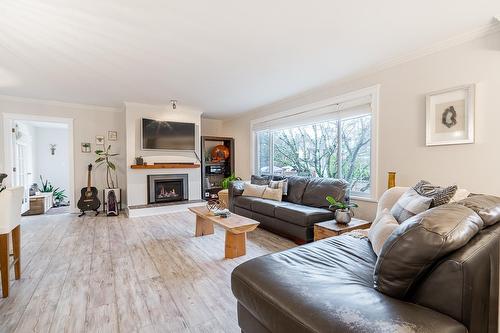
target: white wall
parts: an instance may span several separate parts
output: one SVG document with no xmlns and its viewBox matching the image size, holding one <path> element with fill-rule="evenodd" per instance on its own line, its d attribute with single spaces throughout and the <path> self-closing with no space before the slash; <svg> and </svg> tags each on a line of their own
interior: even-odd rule
<svg viewBox="0 0 500 333">
<path fill-rule="evenodd" d="M 113 150 L 121 154 L 117 157 L 118 175 L 120 187 L 125 187 L 125 147 L 124 140 L 125 130 L 123 113 L 118 109 L 87 106 L 67 103 L 49 102 L 37 100 L 24 99 L 0 96 L 0 113 L 4 113 L 24 115 L 31 115 L 47 117 L 56 117 L 73 119 L 74 159 L 75 177 L 75 200 L 78 200 L 80 195 L 80 189 L 86 185 L 87 181 L 87 165 L 94 162 L 95 158 L 95 153 L 82 153 L 80 146 L 81 142 L 91 142 L 93 152 L 95 149 L 95 135 L 102 135 L 107 136 L 107 130 L 113 130 L 118 132 L 118 141 L 112 142 Z M 3 118 L 0 117 L 0 171 L 4 172 L 8 170 L 4 160 L 4 133 Z M 96 170 L 93 174 L 93 184 L 99 189 L 105 188 L 104 170 Z"/>
<path fill-rule="evenodd" d="M 235 137 L 235 146 L 237 155 L 236 166 L 236 175 L 247 179 L 251 174 L 250 139 L 250 121 L 268 114 L 311 103 L 380 83 L 379 135 L 378 170 L 378 197 L 382 194 L 387 184 L 387 171 L 397 171 L 397 184 L 403 186 L 415 184 L 419 179 L 426 179 L 438 184 L 457 184 L 472 191 L 500 195 L 500 177 L 498 176 L 500 131 L 500 34 L 496 33 L 479 39 L 353 80 L 327 85 L 240 116 L 234 119 L 225 121 L 220 134 Z M 464 145 L 425 147 L 425 95 L 430 92 L 470 83 L 477 83 L 475 137 L 475 144 Z M 376 204 L 363 202 L 357 216 L 369 219 L 373 217 Z"/>
<path fill-rule="evenodd" d="M 66 195 L 70 189 L 69 168 L 69 160 L 68 156 L 69 150 L 68 139 L 68 129 L 60 128 L 35 127 L 33 146 L 34 159 L 35 165 L 33 175 L 34 181 L 41 186 L 40 175 L 43 176 L 44 180 L 48 180 L 55 188 L 59 187 L 61 190 L 65 190 Z M 51 155 L 50 144 L 56 144 L 55 154 Z"/>
<path fill-rule="evenodd" d="M 171 106 L 161 106 L 126 102 L 125 105 L 125 119 L 127 136 L 126 141 L 128 206 L 147 204 L 147 175 L 154 174 L 188 174 L 189 182 L 189 200 L 196 200 L 201 199 L 201 172 L 200 168 L 192 169 L 131 169 L 130 165 L 135 164 L 135 157 L 139 156 L 143 156 L 145 161 L 152 165 L 155 162 L 198 162 L 194 153 L 189 151 L 153 151 L 149 150 L 145 151 L 141 149 L 141 132 L 140 128 L 141 124 L 141 118 L 148 118 L 158 120 L 164 120 L 195 123 L 196 145 L 196 153 L 200 156 L 201 111 L 181 105 L 178 105 L 176 110 L 172 110 Z"/>
</svg>

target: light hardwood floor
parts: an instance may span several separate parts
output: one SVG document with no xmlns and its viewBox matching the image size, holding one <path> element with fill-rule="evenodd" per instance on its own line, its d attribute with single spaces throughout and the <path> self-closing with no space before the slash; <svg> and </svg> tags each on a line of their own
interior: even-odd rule
<svg viewBox="0 0 500 333">
<path fill-rule="evenodd" d="M 294 243 L 260 229 L 248 234 L 247 255 L 234 259 L 224 259 L 224 230 L 217 227 L 214 235 L 194 238 L 195 224 L 195 215 L 189 212 L 130 219 L 122 217 L 79 217 L 70 214 L 24 217 L 22 223 L 22 279 L 14 282 L 12 271 L 10 297 L 0 300 L 0 332 L 239 332 L 236 314 L 236 302 L 230 290 L 230 273 L 239 264 L 251 258 L 292 247 Z"/>
</svg>

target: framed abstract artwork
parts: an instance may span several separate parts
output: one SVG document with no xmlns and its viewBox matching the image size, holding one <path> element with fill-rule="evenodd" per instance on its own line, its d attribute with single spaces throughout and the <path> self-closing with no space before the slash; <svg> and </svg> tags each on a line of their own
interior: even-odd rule
<svg viewBox="0 0 500 333">
<path fill-rule="evenodd" d="M 475 85 L 471 84 L 434 92 L 426 95 L 426 146 L 464 144 L 474 143 L 474 124 L 475 102 Z"/>
</svg>

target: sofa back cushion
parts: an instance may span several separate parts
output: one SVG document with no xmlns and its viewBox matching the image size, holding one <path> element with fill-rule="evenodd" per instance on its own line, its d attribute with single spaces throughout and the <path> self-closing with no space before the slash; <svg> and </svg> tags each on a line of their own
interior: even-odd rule
<svg viewBox="0 0 500 333">
<path fill-rule="evenodd" d="M 268 185 L 270 182 L 272 178 L 272 176 L 264 175 L 258 176 L 260 175 L 251 175 L 251 184 L 260 185 Z"/>
<path fill-rule="evenodd" d="M 487 195 L 474 195 L 458 202 L 460 204 L 473 210 L 483 219 L 485 227 L 492 225 L 500 221 L 500 198 L 495 196 Z"/>
<path fill-rule="evenodd" d="M 330 203 L 326 200 L 326 196 L 331 195 L 337 201 L 343 202 L 345 199 L 345 194 L 348 187 L 348 183 L 344 180 L 329 178 L 311 178 L 306 187 L 303 195 L 302 202 L 305 205 L 320 208 L 328 208 Z"/>
<path fill-rule="evenodd" d="M 288 180 L 288 185 L 287 192 L 286 201 L 298 204 L 302 204 L 302 198 L 307 185 L 310 179 L 307 177 L 292 176 L 287 178 Z"/>
<path fill-rule="evenodd" d="M 398 298 L 404 298 L 422 275 L 426 273 L 430 266 L 441 258 L 465 245 L 482 228 L 483 222 L 475 212 L 464 206 L 456 204 L 445 204 L 414 216 L 402 223 L 391 235 L 384 244 L 377 262 L 374 272 L 374 287 L 379 291 L 390 296 Z"/>
</svg>

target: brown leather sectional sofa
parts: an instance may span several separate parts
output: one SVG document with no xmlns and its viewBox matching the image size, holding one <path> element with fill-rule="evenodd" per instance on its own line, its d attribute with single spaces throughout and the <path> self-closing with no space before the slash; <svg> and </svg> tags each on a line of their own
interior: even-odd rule
<svg viewBox="0 0 500 333">
<path fill-rule="evenodd" d="M 238 319 L 242 332 L 251 333 L 329 332 L 334 333 L 382 332 L 457 333 L 498 333 L 500 223 L 487 223 L 492 214 L 479 214 L 484 222 L 477 228 L 479 216 L 475 217 L 476 226 L 470 222 L 465 228 L 461 217 L 443 239 L 449 244 L 453 242 L 463 242 L 463 237 L 468 234 L 472 237 L 465 245 L 425 267 L 414 281 L 411 289 L 401 297 L 392 297 L 374 288 L 375 271 L 378 259 L 367 239 L 344 235 L 330 238 L 254 259 L 240 265 L 232 272 L 232 291 L 237 299 Z M 418 243 L 410 240 L 408 249 L 410 259 L 418 250 Z M 432 246 L 439 250 L 442 243 L 430 241 Z M 441 207 L 438 214 L 442 214 L 445 207 Z M 462 228 L 463 232 L 456 233 L 457 228 Z M 498 204 L 495 214 L 500 215 Z M 441 226 L 437 225 L 436 230 L 440 230 Z M 408 267 L 404 272 L 414 268 Z"/>
<path fill-rule="evenodd" d="M 312 242 L 315 223 L 333 219 L 333 214 L 328 208 L 328 203 L 325 198 L 329 194 L 339 201 L 343 201 L 348 184 L 343 180 L 327 178 L 294 177 L 288 177 L 288 192 L 281 202 L 254 197 L 242 196 L 244 181 L 234 181 L 229 184 L 229 209 L 237 214 L 251 218 L 260 222 L 259 226 L 291 239 L 299 243 Z"/>
</svg>

